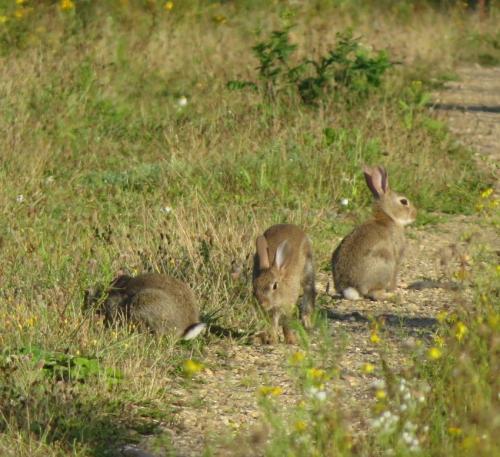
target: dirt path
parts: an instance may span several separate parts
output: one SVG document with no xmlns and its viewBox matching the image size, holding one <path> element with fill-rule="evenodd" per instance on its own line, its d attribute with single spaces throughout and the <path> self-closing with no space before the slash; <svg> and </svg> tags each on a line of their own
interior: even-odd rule
<svg viewBox="0 0 500 457">
<path fill-rule="evenodd" d="M 442 289 L 408 290 L 404 286 L 424 278 L 440 279 L 452 272 L 467 267 L 467 253 L 469 242 L 487 243 L 493 249 L 500 249 L 498 237 L 492 229 L 482 226 L 479 217 L 456 217 L 448 222 L 424 228 L 409 228 L 408 233 L 409 247 L 400 277 L 400 286 L 393 300 L 380 303 L 367 301 L 353 302 L 335 299 L 326 293 L 326 286 L 331 279 L 329 273 L 318 274 L 319 302 L 327 314 L 332 337 L 332 348 L 343 346 L 342 356 L 339 360 L 332 355 L 331 363 L 340 371 L 340 379 L 328 388 L 340 396 L 342 407 L 354 430 L 363 430 L 369 403 L 373 401 L 373 393 L 370 386 L 377 378 L 376 374 L 364 374 L 362 368 L 365 363 L 379 364 L 376 348 L 370 341 L 371 331 L 369 317 L 383 317 L 385 321 L 385 339 L 392 363 L 400 368 L 404 364 L 403 349 L 414 344 L 416 337 L 430 333 L 435 325 L 437 312 L 451 309 L 463 301 L 467 294 L 461 291 Z M 200 455 L 205 445 L 224 436 L 248 430 L 259 421 L 256 390 L 263 385 L 280 386 L 284 391 L 279 401 L 289 406 L 297 401 L 297 392 L 288 370 L 287 360 L 297 348 L 282 345 L 272 346 L 246 346 L 225 339 L 207 348 L 205 363 L 207 368 L 197 381 L 189 385 L 180 384 L 172 389 L 172 400 L 176 413 L 176 421 L 164 430 L 170 434 L 176 455 L 184 457 Z M 435 109 L 449 122 L 450 128 L 461 141 L 474 148 L 482 166 L 498 178 L 498 169 L 500 154 L 500 68 L 488 69 L 475 67 L 459 71 L 460 82 L 451 83 L 435 97 Z M 311 337 L 313 353 L 317 338 Z M 339 240 L 332 240 L 332 248 Z M 147 440 L 141 447 L 149 447 Z"/>
<path fill-rule="evenodd" d="M 458 71 L 460 81 L 447 83 L 445 88 L 434 96 L 435 107 L 440 117 L 444 117 L 448 122 L 450 129 L 462 142 L 475 150 L 482 167 L 494 176 L 496 180 L 496 192 L 500 191 L 500 67 L 486 68 L 476 66 L 469 68 L 464 68 Z"/>
</svg>

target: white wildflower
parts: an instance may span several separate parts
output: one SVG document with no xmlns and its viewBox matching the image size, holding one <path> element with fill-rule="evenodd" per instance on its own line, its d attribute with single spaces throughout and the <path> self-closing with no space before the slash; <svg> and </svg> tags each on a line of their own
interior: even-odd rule
<svg viewBox="0 0 500 457">
<path fill-rule="evenodd" d="M 378 389 L 376 390 L 384 389 L 386 385 L 384 380 L 382 379 L 378 379 L 374 381 L 369 385 L 374 389 Z"/>
<path fill-rule="evenodd" d="M 404 442 L 409 445 L 413 443 L 413 438 L 412 434 L 409 433 L 405 431 L 405 432 L 401 433 L 403 434 L 401 435 Z"/>
<path fill-rule="evenodd" d="M 405 430 L 414 431 L 417 429 L 417 425 L 414 424 L 410 421 L 408 421 L 404 424 L 404 428 Z"/>
<path fill-rule="evenodd" d="M 177 101 L 178 106 L 183 107 L 187 106 L 188 102 L 187 98 L 185 96 L 181 96 Z"/>
<path fill-rule="evenodd" d="M 327 395 L 325 391 L 324 391 L 313 386 L 309 388 L 308 392 L 309 396 L 316 399 L 320 401 L 322 401 L 326 400 Z"/>
<path fill-rule="evenodd" d="M 341 206 L 345 206 L 345 207 L 349 205 L 349 200 L 346 198 L 342 198 L 340 201 Z"/>
<path fill-rule="evenodd" d="M 410 451 L 413 452 L 419 452 L 420 450 L 420 446 L 418 442 L 419 441 L 414 441 L 410 447 Z"/>
<path fill-rule="evenodd" d="M 326 396 L 327 396 L 325 391 L 320 391 L 316 393 L 315 398 L 320 401 L 322 401 L 326 400 Z"/>
<path fill-rule="evenodd" d="M 371 423 L 372 427 L 377 429 L 380 428 L 381 424 L 381 420 L 378 418 L 376 419 L 374 419 Z"/>
<path fill-rule="evenodd" d="M 16 200 L 19 204 L 20 203 L 24 202 L 25 198 L 23 194 L 18 194 L 20 195 L 17 195 Z"/>
</svg>

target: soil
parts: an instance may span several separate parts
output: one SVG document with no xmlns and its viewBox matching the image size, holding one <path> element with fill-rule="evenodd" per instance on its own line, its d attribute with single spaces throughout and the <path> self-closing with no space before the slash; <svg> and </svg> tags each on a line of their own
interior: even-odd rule
<svg viewBox="0 0 500 457">
<path fill-rule="evenodd" d="M 370 340 L 372 318 L 385 321 L 383 337 L 387 347 L 389 363 L 401 371 L 405 363 L 404 353 L 414 345 L 417 339 L 428 338 L 437 324 L 436 317 L 440 311 L 452 309 L 467 300 L 468 290 L 456 290 L 453 286 L 451 273 L 468 269 L 468 250 L 471 243 L 479 242 L 500 253 L 500 240 L 493 228 L 484 226 L 479 216 L 456 216 L 440 224 L 408 229 L 408 247 L 397 291 L 390 300 L 379 302 L 364 300 L 353 302 L 333 297 L 331 279 L 328 273 L 319 273 L 317 278 L 318 302 L 328 318 L 328 330 L 332 336 L 332 351 L 330 362 L 339 371 L 339 378 L 327 388 L 338 398 L 345 417 L 355 433 L 362 433 L 366 426 L 367 413 L 374 396 L 371 386 L 381 373 L 364 374 L 362 368 L 365 363 L 380 364 L 376 347 Z M 204 363 L 207 368 L 193 382 L 173 386 L 171 394 L 175 413 L 175 422 L 164 428 L 170 434 L 174 455 L 184 457 L 200 455 L 207 444 L 217 447 L 222 437 L 243 436 L 259 424 L 258 387 L 264 385 L 280 386 L 283 390 L 279 403 L 292 406 L 299 397 L 287 360 L 299 348 L 282 344 L 272 346 L 248 345 L 226 339 L 220 339 L 207 346 Z M 471 67 L 459 70 L 459 82 L 449 82 L 434 98 L 435 104 L 433 108 L 441 118 L 446 119 L 451 130 L 459 140 L 474 150 L 481 167 L 497 180 L 496 189 L 497 193 L 500 150 L 500 68 Z M 123 455 L 159 456 L 166 454 L 152 449 L 150 436 L 137 448 L 132 446 L 122 451 Z M 448 288 L 407 289 L 408 285 L 423 279 L 441 280 Z M 316 346 L 314 333 L 310 339 L 313 354 Z M 220 449 L 215 451 L 216 455 L 232 455 Z M 336 356 L 336 349 L 341 347 L 341 356 Z M 332 240 L 332 248 L 341 240 Z"/>
</svg>

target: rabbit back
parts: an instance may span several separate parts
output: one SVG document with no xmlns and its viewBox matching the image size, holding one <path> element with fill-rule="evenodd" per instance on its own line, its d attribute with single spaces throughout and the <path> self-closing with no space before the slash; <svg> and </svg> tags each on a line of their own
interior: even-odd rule
<svg viewBox="0 0 500 457">
<path fill-rule="evenodd" d="M 404 249 L 404 233 L 402 228 L 388 221 L 370 220 L 357 228 L 344 238 L 332 255 L 332 268 L 335 287 L 340 294 L 353 294 L 347 298 L 356 298 L 356 291 L 363 296 L 369 296 L 371 292 L 395 287 L 397 271 Z"/>
<path fill-rule="evenodd" d="M 264 233 L 268 246 L 269 260 L 271 265 L 275 264 L 277 248 L 282 242 L 287 241 L 291 248 L 288 252 L 287 267 L 287 278 L 293 278 L 300 277 L 308 260 L 312 258 L 312 245 L 310 240 L 302 229 L 295 225 L 291 224 L 277 224 L 267 229 Z"/>
<path fill-rule="evenodd" d="M 199 314 L 193 301 L 186 301 L 184 295 L 180 301 L 178 294 L 158 288 L 145 288 L 140 290 L 131 297 L 129 305 L 130 307 L 130 318 L 139 325 L 144 325 L 155 333 L 160 334 L 171 333 L 179 337 L 183 336 L 187 329 L 192 325 L 199 322 Z"/>
<path fill-rule="evenodd" d="M 140 327 L 145 327 L 154 332 L 160 334 L 170 333 L 188 340 L 196 335 L 206 326 L 199 321 L 199 313 L 194 294 L 190 288 L 183 282 L 170 276 L 154 273 L 147 273 L 135 277 L 125 276 L 120 276 L 113 281 L 110 287 L 107 299 L 104 304 L 105 317 L 108 322 L 116 320 L 117 316 L 133 322 Z"/>
</svg>

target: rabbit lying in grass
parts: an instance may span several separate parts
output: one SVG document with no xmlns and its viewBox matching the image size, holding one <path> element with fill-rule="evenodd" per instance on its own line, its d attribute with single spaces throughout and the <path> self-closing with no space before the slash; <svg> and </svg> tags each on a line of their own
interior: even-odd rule
<svg viewBox="0 0 500 457">
<path fill-rule="evenodd" d="M 203 331 L 206 325 L 199 321 L 199 313 L 194 294 L 186 284 L 179 280 L 162 274 L 150 273 L 132 277 L 123 274 L 114 279 L 107 291 L 107 296 L 102 305 L 101 310 L 105 317 L 105 322 L 108 324 L 120 319 L 124 319 L 135 324 L 139 327 L 144 327 L 158 334 L 171 334 L 186 340 L 195 338 L 199 333 Z M 102 294 L 94 294 L 92 301 L 96 302 L 97 296 Z"/>
<path fill-rule="evenodd" d="M 306 328 L 310 328 L 310 315 L 314 309 L 315 291 L 313 257 L 311 241 L 298 226 L 287 224 L 271 226 L 263 235 L 256 238 L 256 253 L 254 258 L 253 287 L 254 293 L 260 305 L 270 318 L 272 326 L 269 342 L 273 343 L 278 340 L 278 328 L 281 324 L 286 343 L 292 344 L 296 342 L 296 338 L 289 326 L 289 319 L 293 315 L 301 290 L 303 294 L 300 306 L 301 319 Z"/>
<path fill-rule="evenodd" d="M 344 238 L 332 255 L 332 270 L 336 290 L 346 298 L 352 300 L 357 300 L 364 296 L 376 300 L 383 298 L 386 291 L 395 289 L 398 271 L 405 246 L 404 226 L 413 222 L 416 217 L 416 209 L 406 197 L 397 194 L 390 190 L 387 172 L 382 166 L 369 167 L 365 166 L 363 170 L 367 184 L 375 198 L 372 218 L 365 222 Z"/>
</svg>

